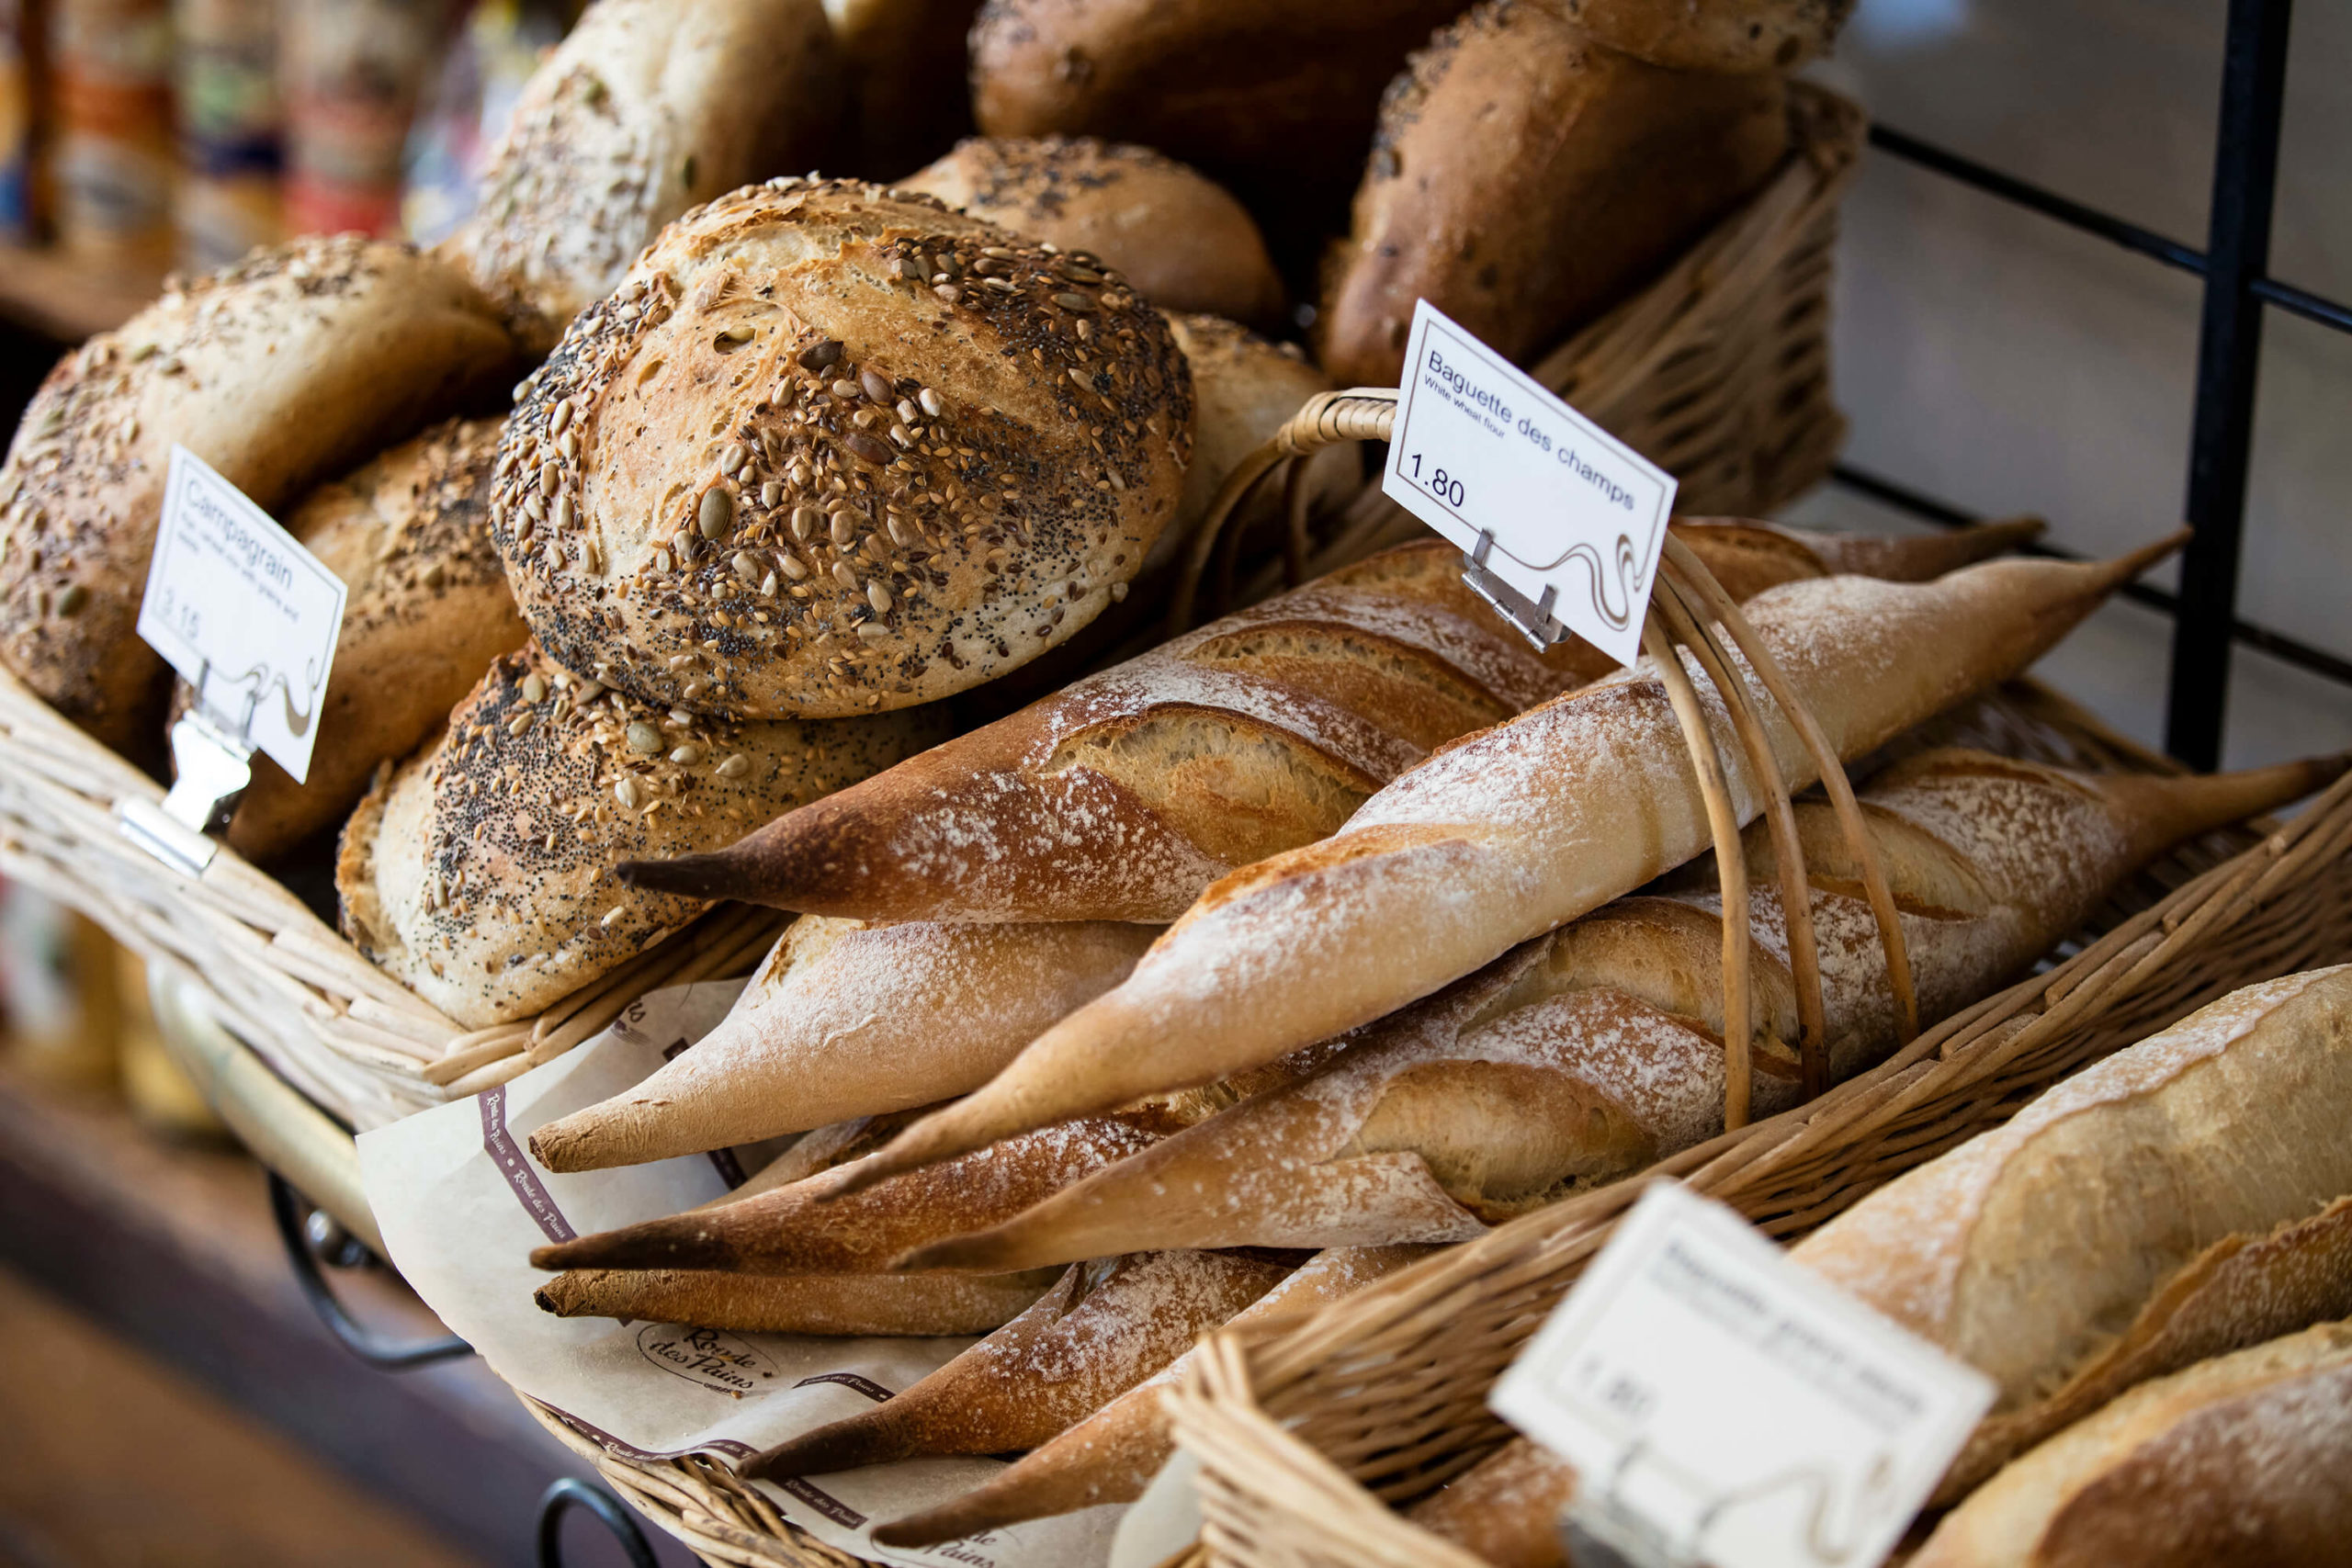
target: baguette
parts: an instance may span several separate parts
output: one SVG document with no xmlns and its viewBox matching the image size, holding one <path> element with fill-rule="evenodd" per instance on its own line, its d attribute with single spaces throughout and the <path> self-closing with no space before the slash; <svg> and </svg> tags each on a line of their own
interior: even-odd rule
<svg viewBox="0 0 2352 1568">
<path fill-rule="evenodd" d="M 978 1536 L 983 1531 L 1104 1504 L 1130 1502 L 1141 1495 L 1175 1448 L 1159 1400 L 1196 1352 L 1189 1348 L 1176 1360 L 1035 1450 L 984 1484 L 937 1506 L 881 1524 L 873 1535 L 884 1546 L 918 1547 Z M 1239 1329 L 1334 1302 L 1428 1254 L 1424 1247 L 1337 1248 L 1319 1253 L 1233 1318 L 1228 1326 Z M 909 1279 L 946 1280 L 956 1275 L 927 1275 Z"/>
<path fill-rule="evenodd" d="M 698 897 L 742 899 L 814 913 L 881 920 L 1170 920 L 1234 867 L 1329 835 L 1374 791 L 1446 741 L 1608 673 L 1610 660 L 1579 640 L 1537 655 L 1459 579 L 1460 554 L 1440 540 L 1396 547 L 1189 634 L 935 750 L 818 807 L 784 818 L 723 852 L 622 868 L 638 886 Z M 1835 541 L 1752 524 L 1684 524 L 1676 530 L 1736 596 L 1829 572 Z M 1882 543 L 1873 563 L 1896 577 L 1942 569 L 1959 550 L 2000 548 L 2020 530 L 2001 525 L 1963 536 Z"/>
<path fill-rule="evenodd" d="M 1939 1524 L 1911 1568 L 2209 1568 L 2337 1564 L 2352 1562 L 2352 1489 L 2342 1481 L 2352 1462 L 2352 1325 L 2330 1322 L 2206 1362 L 2140 1387 L 2014 1462 Z"/>
<path fill-rule="evenodd" d="M 1723 1131 L 1722 897 L 1704 862 L 1686 874 L 1693 891 L 1626 897 L 1518 949 L 1474 976 L 1361 1032 L 1311 1077 L 1250 1100 L 1089 1177 L 993 1230 L 922 1248 L 907 1266 L 997 1270 L 1069 1261 L 1122 1247 L 1326 1246 L 1465 1240 L 1514 1215 L 1621 1178 Z M 2344 771 L 2342 759 L 2212 778 L 2098 777 L 1974 752 L 1942 751 L 1896 766 L 1860 795 L 1864 819 L 1899 909 L 1924 1025 L 1950 1015 L 2005 984 L 2089 917 L 2124 877 L 2179 841 L 2301 796 Z M 1838 1081 L 1878 1063 L 1900 1043 L 1883 947 L 1832 807 L 1809 800 L 1795 807 L 1817 937 L 1830 1077 Z M 1751 871 L 1751 988 L 1760 1026 L 1753 1111 L 1768 1116 L 1800 1101 L 1795 990 L 1769 828 L 1758 822 L 1745 835 Z"/>
<path fill-rule="evenodd" d="M 1495 1568 L 1568 1568 L 1559 1529 L 1560 1516 L 1574 1495 L 1577 1475 L 1574 1468 L 1530 1438 L 1515 1438 L 1464 1474 L 1408 1509 L 1407 1517 L 1437 1537 L 1465 1549 Z"/>
<path fill-rule="evenodd" d="M 549 1171 L 570 1172 L 633 1164 L 756 1142 L 808 1128 L 926 1105 L 980 1086 L 1046 1027 L 1125 978 L 1158 928 L 1109 922 L 880 926 L 808 916 L 788 926 L 729 1013 L 709 1034 L 624 1094 L 545 1124 L 530 1135 L 531 1154 Z"/>
<path fill-rule="evenodd" d="M 937 1275 L 771 1276 L 701 1270 L 573 1270 L 556 1275 L 535 1292 L 536 1304 L 552 1315 L 677 1323 L 730 1331 L 852 1337 L 921 1337 L 989 1334 L 1025 1311 L 1061 1278 L 1064 1269 L 1049 1269 L 1003 1276 Z"/>
<path fill-rule="evenodd" d="M 879 1154 L 826 1179 L 844 1190 L 1034 1127 L 1244 1070 L 1385 1015 L 1700 854 L 1710 840 L 1696 775 L 1661 678 L 1646 659 L 1632 670 L 1448 747 L 1369 799 L 1335 838 L 1256 863 L 1219 882 L 1148 952 L 1127 981 L 1049 1030 L 988 1086 L 911 1125 Z M 1848 577 L 1791 583 L 1757 596 L 1746 615 L 1838 758 L 1862 756 L 1899 731 L 2024 669 L 2120 585 L 2177 546 L 2169 541 L 2115 562 L 2084 564 L 2018 560 L 1984 563 L 1915 587 Z M 1786 717 L 1752 674 L 1746 677 L 1782 776 L 1794 790 L 1813 783 L 1815 764 Z M 1718 753 L 1739 754 L 1721 698 L 1709 687 L 1700 698 Z M 1743 823 L 1758 810 L 1744 772 L 1734 773 L 1733 807 Z M 1395 942 L 1393 922 L 1410 912 L 1416 941 Z"/>
<path fill-rule="evenodd" d="M 458 271 L 405 245 L 346 235 L 306 238 L 258 251 L 220 273 L 172 287 L 118 330 L 98 335 L 58 362 L 34 395 L 0 468 L 0 659 L 56 710 L 120 753 L 140 754 L 154 747 L 170 685 L 167 666 L 135 632 L 174 445 L 184 446 L 266 510 L 275 510 L 437 418 L 479 405 L 502 387 L 516 352 L 492 305 Z"/>
<path fill-rule="evenodd" d="M 495 659 L 520 647 L 527 636 L 487 532 L 486 510 L 500 421 L 448 421 L 311 493 L 288 521 L 288 528 L 347 587 L 346 607 L 318 719 L 319 734 L 308 777 L 299 784 L 265 753 L 252 757 L 252 780 L 224 835 L 230 846 L 252 860 L 267 862 L 347 816 L 381 763 L 404 758 L 430 737 Z M 194 697 L 185 681 L 175 683 L 175 709 Z"/>
<path fill-rule="evenodd" d="M 746 1476 L 772 1480 L 826 1473 L 922 1455 L 999 1453 L 1038 1446 L 1160 1370 L 1190 1348 L 1199 1335 L 1221 1325 L 1276 1286 L 1292 1270 L 1289 1263 L 1238 1254 L 1149 1251 L 1072 1267 L 1060 1283 L 1020 1315 L 886 1403 L 768 1449 L 743 1466 Z"/>
<path fill-rule="evenodd" d="M 2277 1328 L 2278 1313 L 2325 1311 L 2352 1288 L 2341 1213 L 2312 1214 L 2352 1189 L 2352 1144 L 2337 1133 L 2352 1108 L 2352 966 L 2337 966 L 2249 986 L 2054 1087 L 2009 1122 L 1883 1188 L 1796 1247 L 1792 1258 L 1991 1377 L 2000 1391 L 1986 1427 L 1963 1460 L 1963 1482 L 2083 1405 L 2085 1387 L 2102 1391 L 2194 1351 Z"/>
</svg>

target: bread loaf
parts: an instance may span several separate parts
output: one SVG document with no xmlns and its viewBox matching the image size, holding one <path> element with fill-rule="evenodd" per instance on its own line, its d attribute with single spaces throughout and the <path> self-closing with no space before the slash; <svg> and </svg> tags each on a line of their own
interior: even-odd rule
<svg viewBox="0 0 2352 1568">
<path fill-rule="evenodd" d="M 404 245 L 346 236 L 308 238 L 258 251 L 226 270 L 173 288 L 116 331 L 99 334 L 59 362 L 36 393 L 0 467 L 0 659 L 61 713 L 119 752 L 153 750 L 169 690 L 168 669 L 134 630 L 157 528 L 172 446 L 185 446 L 265 509 L 277 509 L 432 420 L 484 401 L 510 370 L 514 348 L 490 303 L 457 271 Z"/>
<path fill-rule="evenodd" d="M 1169 529 L 1147 569 L 1178 555 L 1208 513 L 1227 477 L 1321 392 L 1332 389 L 1329 381 L 1293 347 L 1277 346 L 1233 321 L 1213 315 L 1170 315 L 1170 326 L 1193 371 L 1195 398 L 1195 446 L 1175 525 Z M 1336 513 L 1363 484 L 1361 451 L 1351 445 L 1326 447 L 1306 460 L 1309 514 L 1318 518 Z M 1227 526 L 1261 536 L 1286 525 L 1282 485 L 1268 481 L 1243 504 Z"/>
<path fill-rule="evenodd" d="M 1129 1502 L 1141 1495 L 1175 1448 L 1160 1406 L 1160 1394 L 1180 1374 L 1195 1351 L 1188 1349 L 1173 1362 L 1033 1450 L 986 1483 L 937 1506 L 879 1525 L 873 1535 L 884 1546 L 916 1547 L 978 1536 L 984 1531 L 1103 1504 Z M 1340 1248 L 1319 1253 L 1232 1318 L 1228 1326 L 1238 1329 L 1314 1309 L 1343 1297 L 1427 1254 L 1423 1247 Z M 915 1275 L 907 1279 L 945 1280 L 954 1275 Z"/>
<path fill-rule="evenodd" d="M 1113 922 L 864 925 L 811 916 L 788 927 L 725 1020 L 711 1032 L 626 1093 L 547 1123 L 531 1134 L 530 1151 L 549 1170 L 569 1172 L 637 1163 L 752 1143 L 817 1126 L 933 1103 L 982 1084 L 1043 1029 L 1125 977 L 1157 928 Z"/>
<path fill-rule="evenodd" d="M 1575 1494 L 1576 1472 L 1570 1465 L 1526 1438 L 1515 1438 L 1475 1467 L 1407 1510 L 1407 1517 L 1439 1538 L 1464 1548 L 1495 1568 L 1568 1568 L 1559 1529 L 1560 1516 Z"/>
<path fill-rule="evenodd" d="M 1335 837 L 1253 864 L 1220 881 L 1148 951 L 1126 981 L 1048 1031 L 984 1089 L 923 1118 L 870 1159 L 828 1178 L 848 1188 L 1023 1131 L 1187 1084 L 1209 1082 L 1383 1017 L 1699 854 L 1710 844 L 1702 795 L 1662 681 L 1648 661 L 1445 748 L 1366 801 Z M 1838 757 L 1861 756 L 1897 732 L 2024 669 L 2115 588 L 2173 547 L 2105 563 L 1990 561 L 1918 586 L 1846 577 L 1788 583 L 1752 599 L 1746 616 Z M 1783 778 L 1801 790 L 1816 771 L 1787 719 L 1751 674 L 1746 678 Z M 1701 701 L 1718 753 L 1739 754 L 1721 698 L 1707 687 Z M 1741 771 L 1732 781 L 1732 803 L 1743 823 L 1758 810 Z M 1397 919 L 1411 920 L 1414 941 L 1395 941 Z"/>
<path fill-rule="evenodd" d="M 1600 45 L 1547 0 L 1486 0 L 1440 34 L 1388 91 L 1346 241 L 1331 254 L 1317 328 L 1320 360 L 1341 384 L 1397 386 L 1416 300 L 1424 297 L 1506 357 L 1523 363 L 1555 346 L 1649 278 L 1772 173 L 1789 139 L 1783 80 L 1775 73 L 1732 75 L 1668 71 Z"/>
<path fill-rule="evenodd" d="M 1281 1282 L 1292 1264 L 1244 1254 L 1140 1253 L 1073 1267 L 1062 1281 L 1022 1314 L 880 1405 L 773 1447 L 743 1466 L 746 1475 L 771 1480 L 831 1472 L 920 1455 L 998 1453 L 1037 1446 L 1160 1370 L 1191 1348 L 1197 1336 L 1221 1325 Z"/>
<path fill-rule="evenodd" d="M 971 35 L 972 103 L 978 128 L 990 136 L 1091 135 L 1155 147 L 1244 192 L 1272 221 L 1287 203 L 1320 232 L 1327 213 L 1337 213 L 1374 127 L 1382 89 L 1411 51 L 1459 9 L 1456 0 L 1376 0 L 1347 6 L 1328 0 L 1271 6 L 1224 0 L 988 0 Z"/>
<path fill-rule="evenodd" d="M 1722 1132 L 1724 1093 L 1721 891 L 1705 862 L 1687 892 L 1626 897 L 1521 947 L 1465 981 L 1359 1032 L 1311 1077 L 1252 1099 L 1101 1170 L 989 1232 L 922 1248 L 910 1267 L 1001 1269 L 1069 1261 L 1119 1247 L 1325 1246 L 1464 1240 L 1508 1218 L 1621 1178 Z M 1923 755 L 1874 782 L 1860 798 L 1899 911 L 1924 1025 L 1949 1016 L 2007 983 L 2090 916 L 2125 876 L 2177 842 L 2304 795 L 2343 769 L 2341 761 L 2207 778 L 2096 777 L 1976 752 Z M 1826 801 L 1795 807 L 1817 940 L 1830 1077 L 1838 1081 L 1877 1064 L 1900 1042 L 1885 962 L 1854 857 Z M 1751 991 L 1758 1026 L 1753 1109 L 1766 1116 L 1801 1101 L 1795 988 L 1770 830 L 1758 822 L 1745 836 L 1751 874 Z"/>
<path fill-rule="evenodd" d="M 625 887 L 611 874 L 616 859 L 724 840 L 763 818 L 888 765 L 935 737 L 939 719 L 922 713 L 829 722 L 734 723 L 652 708 L 570 674 L 533 644 L 498 660 L 450 716 L 447 735 L 395 771 L 388 768 L 345 826 L 335 874 L 345 933 L 371 961 L 460 1023 L 474 1028 L 530 1015 L 616 966 L 700 912 L 697 901 Z"/>
<path fill-rule="evenodd" d="M 2352 1461 L 2352 1325 L 2329 1323 L 2206 1362 L 2135 1390 L 2014 1463 L 1942 1521 L 1911 1563 L 1917 1568 L 2219 1568 L 2224 1565 L 2340 1564 L 2352 1548 L 2352 1491 L 2342 1479 Z"/>
<path fill-rule="evenodd" d="M 441 247 L 501 305 L 535 357 L 546 355 L 576 312 L 613 289 L 636 254 L 680 213 L 749 182 L 821 164 L 844 139 L 844 73 L 821 0 L 701 0 L 684 6 L 656 0 L 594 0 L 562 43 L 533 73 L 483 167 L 477 208 Z"/>
<path fill-rule="evenodd" d="M 1600 43 L 1657 65 L 1682 71 L 1738 73 L 1792 69 L 1828 49 L 1854 0 L 1560 0 L 1566 17 L 1586 29 Z"/>
<path fill-rule="evenodd" d="M 1991 1376 L 2000 1390 L 1992 1422 L 2031 1411 L 2117 1345 L 2147 1341 L 2152 1303 L 2158 1321 L 2180 1315 L 2183 1282 L 2207 1280 L 2222 1259 L 2199 1255 L 2308 1217 L 2352 1187 L 2352 1146 L 2336 1131 L 2352 1106 L 2352 966 L 2312 971 L 2245 987 L 2054 1087 L 2007 1122 L 1880 1190 L 1795 1247 L 1793 1258 Z M 2277 1278 L 2300 1269 L 2323 1292 L 2349 1290 L 2338 1221 L 2301 1231 L 2270 1268 L 2256 1248 L 2254 1277 Z M 2228 1332 L 2230 1317 L 2267 1330 L 2270 1292 L 2227 1291 L 2196 1314 Z M 1964 1461 L 1979 1473 L 1999 1456 L 1980 1444 Z M 2030 1421 L 2001 1435 L 2010 1449 L 2036 1435 Z M 2228 1296 L 2240 1298 L 2237 1314 L 2211 1310 Z"/>
<path fill-rule="evenodd" d="M 268 861 L 345 817 L 382 762 L 403 759 L 439 728 L 495 658 L 518 648 L 527 637 L 488 534 L 487 503 L 501 421 L 449 421 L 310 493 L 286 525 L 346 586 L 346 604 L 307 780 L 300 785 L 264 753 L 252 758 L 252 781 L 227 829 L 226 842 L 249 859 Z M 185 681 L 175 685 L 175 713 L 194 697 Z"/>
<path fill-rule="evenodd" d="M 1459 551 L 1434 539 L 1388 551 L 1182 637 L 950 743 L 816 808 L 779 820 L 721 853 L 624 869 L 639 885 L 698 897 L 740 898 L 816 913 L 884 920 L 1170 920 L 1230 869 L 1333 833 L 1371 794 L 1443 743 L 1608 672 L 1610 660 L 1577 639 L 1538 655 L 1461 581 Z M 1736 596 L 1825 573 L 1819 537 L 1735 523 L 1676 525 Z M 1940 568 L 1955 545 L 1918 540 L 1920 561 Z M 1879 564 L 1903 576 L 1901 552 L 1889 548 Z M 1980 548 L 2010 536 L 1992 533 L 1960 541 Z"/>
<path fill-rule="evenodd" d="M 1280 324 L 1284 306 L 1283 288 L 1253 219 L 1229 194 L 1194 170 L 1147 147 L 1082 137 L 974 137 L 900 182 L 901 187 L 932 195 L 948 206 L 1119 270 L 1136 291 L 1167 312 L 1204 312 L 1261 326 Z"/>
<path fill-rule="evenodd" d="M 774 1276 L 695 1270 L 574 1270 L 557 1275 L 537 1290 L 534 1300 L 542 1310 L 560 1317 L 609 1317 L 746 1332 L 857 1337 L 921 1337 L 986 1334 L 1008 1323 L 1042 1296 L 1066 1271 L 1054 1269 L 1007 1276 L 939 1275 Z"/>
<path fill-rule="evenodd" d="M 967 39 L 978 0 L 825 0 L 825 8 L 850 78 L 857 138 L 854 168 L 862 175 L 895 181 L 937 155 L 971 130 Z"/>
<path fill-rule="evenodd" d="M 557 662 L 656 705 L 741 717 L 830 717 L 910 706 L 977 685 L 1057 647 L 1114 600 L 1174 514 L 1191 443 L 1191 378 L 1163 321 L 1120 280 L 916 197 L 840 184 L 779 180 L 737 192 L 680 219 L 644 254 L 616 294 L 583 311 L 526 390 L 509 424 L 492 522 L 525 615 Z"/>
</svg>

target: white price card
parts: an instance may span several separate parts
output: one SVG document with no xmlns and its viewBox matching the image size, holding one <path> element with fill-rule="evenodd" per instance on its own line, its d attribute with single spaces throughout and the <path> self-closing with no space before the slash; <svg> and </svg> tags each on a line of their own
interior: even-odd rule
<svg viewBox="0 0 2352 1568">
<path fill-rule="evenodd" d="M 1730 1209 L 1665 1180 L 1649 1187 L 1600 1256 L 1492 1391 L 1496 1412 L 1575 1466 L 1579 1481 L 1568 1517 L 1579 1529 L 1637 1564 L 1709 1564 L 1713 1568 L 1871 1568 L 1883 1561 L 1995 1397 L 1991 1381 L 1804 1269 Z"/>
<path fill-rule="evenodd" d="M 1417 305 L 1400 387 L 1383 491 L 1475 557 L 1483 535 L 1491 538 L 1482 565 L 1560 624 L 1624 665 L 1634 661 L 1677 483 L 1422 299 Z"/>
<path fill-rule="evenodd" d="M 321 709 L 345 605 L 345 585 L 255 503 L 192 453 L 175 444 L 171 451 L 161 521 L 136 629 L 195 688 L 206 711 L 228 732 L 266 751 L 298 782 L 306 781 Z"/>
</svg>

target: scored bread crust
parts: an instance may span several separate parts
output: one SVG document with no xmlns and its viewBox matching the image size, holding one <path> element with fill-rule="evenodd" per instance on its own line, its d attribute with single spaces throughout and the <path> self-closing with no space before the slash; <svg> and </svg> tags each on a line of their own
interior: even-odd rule
<svg viewBox="0 0 2352 1568">
<path fill-rule="evenodd" d="M 379 763 L 405 757 L 428 738 L 498 656 L 518 648 L 527 636 L 487 529 L 490 480 L 503 421 L 448 421 L 311 492 L 288 520 L 288 529 L 345 583 L 347 596 L 308 776 L 300 785 L 265 753 L 252 758 L 252 780 L 226 831 L 227 843 L 250 859 L 269 860 L 342 818 L 367 790 Z M 174 713 L 193 699 L 182 680 L 175 684 Z"/>
<path fill-rule="evenodd" d="M 335 871 L 345 931 L 368 958 L 461 1024 L 475 1029 L 532 1014 L 627 960 L 701 912 L 698 901 L 628 889 L 611 872 L 621 858 L 724 840 L 762 820 L 889 764 L 935 737 L 941 721 L 922 712 L 860 720 L 738 723 L 655 709 L 576 679 L 532 644 L 498 660 L 450 716 L 447 734 L 396 770 L 387 768 L 345 826 Z"/>
<path fill-rule="evenodd" d="M 628 873 L 652 886 L 853 918 L 903 920 L 1170 920 L 1227 871 L 1334 832 L 1369 795 L 1442 744 L 1607 673 L 1611 661 L 1578 639 L 1538 654 L 1461 581 L 1459 551 L 1434 538 L 1395 548 L 1187 634 L 765 829 L 724 852 Z M 1675 529 L 1736 597 L 1826 573 L 1822 537 L 1741 523 L 1676 523 Z M 1981 539 L 1943 542 L 1911 565 L 1938 568 Z M 1889 555 L 1878 563 L 1900 576 L 1905 562 Z"/>
<path fill-rule="evenodd" d="M 643 254 L 618 292 L 581 313 L 547 365 L 527 380 L 502 451 L 493 527 L 526 620 L 558 662 L 652 703 L 742 717 L 827 717 L 912 706 L 978 685 L 1059 645 L 1109 604 L 1174 515 L 1192 439 L 1191 377 L 1163 320 L 1120 279 L 916 196 L 840 183 L 778 180 L 734 193 L 681 218 Z"/>
<path fill-rule="evenodd" d="M 1317 328 L 1320 360 L 1341 383 L 1396 386 L 1417 299 L 1425 298 L 1504 356 L 1521 363 L 1557 344 L 1659 268 L 1780 164 L 1789 136 L 1783 81 L 1778 74 L 1721 75 L 1666 71 L 1600 45 L 1559 12 L 1535 0 L 1487 0 L 1441 33 L 1388 90 L 1346 241 L 1331 252 Z"/>
<path fill-rule="evenodd" d="M 1607 46 L 1668 69 L 1696 72 L 1740 73 L 1791 70 L 1829 48 L 1855 0 L 1560 0 L 1566 15 Z"/>
<path fill-rule="evenodd" d="M 535 357 L 548 353 L 578 310 L 614 288 L 637 253 L 678 214 L 747 183 L 820 164 L 838 143 L 844 102 L 842 64 L 821 0 L 704 0 L 684 6 L 659 0 L 597 0 L 525 85 L 503 133 L 487 156 L 475 210 L 442 244 L 442 253 L 465 268 L 501 307 Z"/>
<path fill-rule="evenodd" d="M 1065 250 L 1091 253 L 1123 273 L 1136 290 L 1165 311 L 1205 312 L 1259 325 L 1279 322 L 1284 305 L 1284 289 L 1254 220 L 1238 200 L 1207 177 L 1151 148 L 1087 138 L 970 138 L 899 184 L 1023 235 L 1051 242 Z"/>
<path fill-rule="evenodd" d="M 2341 1480 L 2352 1459 L 2352 1325 L 2329 1323 L 2212 1359 L 2142 1386 L 2014 1462 L 1943 1520 L 1911 1562 L 1917 1568 L 2102 1568 L 2124 1562 L 2147 1568 L 2252 1568 L 2341 1562 L 2352 1533 L 2352 1491 Z"/>
<path fill-rule="evenodd" d="M 308 238 L 258 250 L 229 268 L 191 281 L 179 280 L 118 330 L 100 334 L 57 363 L 27 409 L 0 471 L 0 658 L 55 709 L 119 752 L 153 750 L 168 695 L 167 667 L 134 631 L 161 512 L 172 446 L 183 445 L 266 510 L 277 509 L 432 420 L 479 403 L 511 368 L 514 347 L 492 306 L 459 271 L 403 244 L 343 235 Z"/>
</svg>

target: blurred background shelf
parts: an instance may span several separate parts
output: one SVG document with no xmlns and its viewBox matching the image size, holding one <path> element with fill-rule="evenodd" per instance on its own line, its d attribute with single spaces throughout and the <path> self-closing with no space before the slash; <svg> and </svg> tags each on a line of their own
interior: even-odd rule
<svg viewBox="0 0 2352 1568">
<path fill-rule="evenodd" d="M 87 265 L 54 251 L 0 244 L 0 316 L 19 328 L 59 342 L 73 343 L 117 326 L 160 293 L 162 273 L 140 279 L 95 275 Z"/>
</svg>

